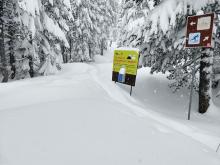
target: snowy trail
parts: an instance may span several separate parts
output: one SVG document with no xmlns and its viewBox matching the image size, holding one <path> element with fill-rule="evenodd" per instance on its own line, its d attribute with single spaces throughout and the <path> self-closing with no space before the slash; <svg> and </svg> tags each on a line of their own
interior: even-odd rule
<svg viewBox="0 0 220 165">
<path fill-rule="evenodd" d="M 188 127 L 184 127 L 175 123 L 171 123 L 171 120 L 150 111 L 145 111 L 140 103 L 135 99 L 130 97 L 127 92 L 123 90 L 117 85 L 111 82 L 111 59 L 111 57 L 99 57 L 96 64 L 86 64 L 78 63 L 65 65 L 63 69 L 58 75 L 14 82 L 0 85 L 0 165 L 52 165 L 69 164 L 86 165 L 90 164 L 95 165 L 136 165 L 140 164 L 165 165 L 192 165 L 196 164 L 205 165 L 218 165 L 220 161 L 220 157 L 210 148 L 209 144 L 197 142 L 186 136 L 184 132 L 189 132 Z M 173 129 L 172 124 L 180 127 Z M 178 129 L 185 129 L 182 132 Z"/>
<path fill-rule="evenodd" d="M 106 92 L 112 99 L 128 107 L 129 107 L 130 113 L 142 118 L 149 117 L 154 120 L 162 124 L 163 125 L 168 127 L 185 135 L 190 137 L 195 140 L 200 142 L 210 148 L 215 152 L 217 147 L 220 143 L 220 137 L 209 133 L 204 131 L 197 127 L 196 126 L 192 127 L 190 121 L 186 121 L 190 124 L 188 124 L 185 122 L 181 123 L 170 118 L 164 116 L 154 111 L 150 107 L 146 109 L 144 109 L 143 105 L 135 99 L 134 98 L 129 96 L 127 92 L 121 90 L 115 86 L 115 84 L 107 80 L 110 78 L 108 76 L 111 74 L 106 74 L 100 70 L 108 70 L 103 68 L 107 68 L 106 64 L 99 64 L 99 65 L 94 66 L 92 71 L 90 71 L 91 74 L 93 78 Z M 109 64 L 109 73 L 111 72 L 111 65 L 113 64 Z"/>
<path fill-rule="evenodd" d="M 205 133 L 201 130 L 199 128 L 193 127 L 188 126 L 183 123 L 181 123 L 165 117 L 154 111 L 150 109 L 144 109 L 136 100 L 129 96 L 128 97 L 128 93 L 124 93 L 116 88 L 112 82 L 102 81 L 101 78 L 107 78 L 103 76 L 105 75 L 101 75 L 100 68 L 106 67 L 102 65 L 101 65 L 97 68 L 99 68 L 99 70 L 95 69 L 92 70 L 91 73 L 94 79 L 108 94 L 112 99 L 128 107 L 129 107 L 130 113 L 142 118 L 147 117 L 149 117 L 160 123 L 185 135 L 190 137 L 195 140 L 200 142 L 205 145 L 209 147 L 214 151 L 216 151 L 216 149 L 220 142 L 220 137 L 219 137 Z"/>
</svg>

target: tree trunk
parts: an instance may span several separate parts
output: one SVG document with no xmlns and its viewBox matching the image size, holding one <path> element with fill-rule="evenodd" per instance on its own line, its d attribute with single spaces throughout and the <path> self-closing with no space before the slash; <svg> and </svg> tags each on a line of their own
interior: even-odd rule
<svg viewBox="0 0 220 165">
<path fill-rule="evenodd" d="M 31 78 L 35 77 L 34 76 L 34 70 L 33 61 L 33 57 L 31 56 L 28 57 L 29 61 L 29 66 L 30 68 L 29 73 Z"/>
<path fill-rule="evenodd" d="M 29 54 L 28 58 L 29 60 L 29 66 L 30 68 L 29 73 L 31 78 L 35 77 L 34 76 L 34 65 L 33 58 L 33 54 Z M 32 48 L 33 49 L 34 49 L 33 46 L 33 42 L 32 33 L 30 36 L 30 41 L 29 42 Z M 31 53 L 30 50 L 31 49 L 28 49 L 29 53 Z"/>
<path fill-rule="evenodd" d="M 9 21 L 8 31 L 9 35 L 9 40 L 11 40 L 7 43 L 9 43 L 9 53 L 10 51 L 9 55 L 10 59 L 9 61 L 11 68 L 11 73 L 10 78 L 13 79 L 14 79 L 16 74 L 15 57 L 14 53 L 15 41 L 16 28 L 16 24 L 11 20 L 12 21 Z"/>
<path fill-rule="evenodd" d="M 91 44 L 90 43 L 88 44 L 89 50 L 89 55 L 90 59 L 92 59 L 92 55 Z"/>
<path fill-rule="evenodd" d="M 2 83 L 4 83 L 8 82 L 9 74 L 8 75 L 8 70 L 6 69 L 4 69 L 2 73 L 3 77 Z"/>
<path fill-rule="evenodd" d="M 101 54 L 103 57 L 104 53 L 104 39 L 102 39 L 101 42 Z"/>
<path fill-rule="evenodd" d="M 70 55 L 69 60 L 73 59 L 72 58 L 72 48 L 73 50 L 72 45 L 72 39 L 70 37 Z"/>
<path fill-rule="evenodd" d="M 8 76 L 9 76 L 8 74 L 7 63 L 5 51 L 4 38 L 4 21 L 2 20 L 4 12 L 3 9 L 4 11 L 4 0 L 2 0 L 0 3 L 0 54 L 2 66 L 2 72 L 3 78 L 2 82 L 8 82 Z"/>
<path fill-rule="evenodd" d="M 210 105 L 210 101 L 211 97 L 210 98 L 211 82 L 211 69 L 212 65 L 211 62 L 212 54 L 210 49 L 205 50 L 204 48 L 203 51 L 201 58 L 200 67 L 200 75 L 199 92 L 199 113 L 203 113 L 207 112 L 208 109 Z"/>
<path fill-rule="evenodd" d="M 65 53 L 65 49 L 63 45 L 61 45 L 61 51 L 63 59 L 63 63 L 66 63 Z"/>
<path fill-rule="evenodd" d="M 10 64 L 12 73 L 11 74 L 10 78 L 13 79 L 15 78 L 16 71 L 15 62 L 15 58 L 13 53 L 11 51 L 10 53 Z"/>
</svg>

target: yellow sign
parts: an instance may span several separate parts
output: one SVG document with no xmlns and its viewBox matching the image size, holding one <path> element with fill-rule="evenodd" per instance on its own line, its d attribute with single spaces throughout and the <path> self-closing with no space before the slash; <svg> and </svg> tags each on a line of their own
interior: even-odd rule
<svg viewBox="0 0 220 165">
<path fill-rule="evenodd" d="M 125 50 L 119 49 L 114 51 L 113 71 L 112 79 L 113 81 L 123 83 L 128 85 L 135 86 L 137 72 L 137 68 L 139 59 L 139 51 L 135 49 L 133 50 L 129 50 L 131 49 Z"/>
<path fill-rule="evenodd" d="M 120 72 L 121 68 L 125 68 L 126 72 L 126 74 L 135 75 L 137 74 L 137 69 L 139 58 L 139 52 L 134 50 L 115 50 L 114 53 L 114 58 L 113 71 L 116 72 Z"/>
</svg>

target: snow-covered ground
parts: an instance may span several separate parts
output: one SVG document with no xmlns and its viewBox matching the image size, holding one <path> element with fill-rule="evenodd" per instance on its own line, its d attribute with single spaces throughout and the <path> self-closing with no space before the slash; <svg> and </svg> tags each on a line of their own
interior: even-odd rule
<svg viewBox="0 0 220 165">
<path fill-rule="evenodd" d="M 116 84 L 111 81 L 112 61 L 112 52 L 110 51 L 103 56 L 96 56 L 96 63 L 87 64 L 81 63 L 76 63 L 64 65 L 62 71 L 57 75 L 13 82 L 6 84 L 0 84 L 0 165 L 85 165 L 135 165 L 139 164 L 162 165 L 219 165 L 220 161 L 220 153 L 215 153 L 220 141 L 220 107 L 212 105 L 212 110 L 208 113 L 204 115 L 199 115 L 196 111 L 196 105 L 197 99 L 195 95 L 191 121 L 187 121 L 188 99 L 189 94 L 187 90 L 183 90 L 177 93 L 173 94 L 171 89 L 167 86 L 168 82 L 163 75 L 149 75 L 149 70 L 145 68 L 138 71 L 138 75 L 136 87 L 134 88 L 132 97 L 129 96 L 130 87 L 120 84 Z"/>
</svg>

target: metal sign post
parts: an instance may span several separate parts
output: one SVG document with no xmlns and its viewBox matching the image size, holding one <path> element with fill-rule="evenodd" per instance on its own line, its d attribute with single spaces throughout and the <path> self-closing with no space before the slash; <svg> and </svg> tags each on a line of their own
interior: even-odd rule
<svg viewBox="0 0 220 165">
<path fill-rule="evenodd" d="M 130 97 L 132 94 L 132 85 L 130 91 Z"/>
<path fill-rule="evenodd" d="M 188 120 L 190 120 L 191 114 L 191 108 L 192 102 L 193 88 L 195 78 L 196 74 L 195 76 L 196 72 L 196 58 L 194 54 L 193 57 L 193 63 L 192 78 L 191 86 L 190 95 L 189 107 L 188 114 Z"/>
<path fill-rule="evenodd" d="M 197 48 L 201 47 L 206 48 L 211 48 L 212 46 L 212 35 L 214 20 L 214 13 L 210 13 L 212 14 L 199 15 L 193 16 L 189 16 L 187 20 L 187 25 L 186 40 L 185 47 L 188 48 Z M 197 55 L 193 54 L 193 63 L 192 78 L 190 94 L 189 106 L 188 115 L 188 120 L 190 120 L 191 114 L 192 97 L 193 93 L 193 87 L 196 74 L 196 56 Z"/>
</svg>

